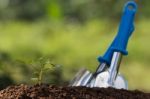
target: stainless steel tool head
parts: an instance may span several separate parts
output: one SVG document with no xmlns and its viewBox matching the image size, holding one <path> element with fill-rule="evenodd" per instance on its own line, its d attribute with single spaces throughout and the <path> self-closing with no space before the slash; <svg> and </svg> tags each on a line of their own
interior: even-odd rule
<svg viewBox="0 0 150 99">
<path fill-rule="evenodd" d="M 89 71 L 85 69 L 81 69 L 76 75 L 75 77 L 70 84 L 72 86 L 79 86 L 96 87 L 105 87 L 105 88 L 109 87 L 113 87 L 119 89 L 128 89 L 128 85 L 126 80 L 124 78 L 120 73 L 118 73 L 119 68 L 122 57 L 122 54 L 118 52 L 114 52 L 112 59 L 112 61 L 110 67 L 108 68 L 106 64 L 101 64 L 97 70 L 96 73 L 93 74 Z"/>
<path fill-rule="evenodd" d="M 126 89 L 128 89 L 128 84 L 124 77 L 119 73 L 118 74 L 115 81 L 114 82 L 113 86 L 110 85 L 108 81 L 110 74 L 111 73 L 107 70 L 99 74 L 94 77 L 93 77 L 91 72 L 87 70 L 82 68 L 76 75 L 70 83 L 69 86 L 80 86 L 95 87 L 106 87 L 104 88 L 109 87 L 113 87 L 119 89 L 123 89 L 121 88 Z"/>
</svg>

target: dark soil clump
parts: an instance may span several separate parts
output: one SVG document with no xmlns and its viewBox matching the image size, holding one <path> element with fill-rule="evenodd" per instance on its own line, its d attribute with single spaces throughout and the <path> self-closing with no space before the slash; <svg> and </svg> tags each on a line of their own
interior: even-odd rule
<svg viewBox="0 0 150 99">
<path fill-rule="evenodd" d="M 50 85 L 45 84 L 29 86 L 21 84 L 22 85 L 14 86 L 10 86 L 5 89 L 1 90 L 0 93 L 0 99 L 150 99 L 150 93 L 146 93 L 139 91 L 136 90 L 132 91 L 120 89 L 120 90 L 112 88 L 96 88 L 78 87 L 65 87 Z"/>
</svg>

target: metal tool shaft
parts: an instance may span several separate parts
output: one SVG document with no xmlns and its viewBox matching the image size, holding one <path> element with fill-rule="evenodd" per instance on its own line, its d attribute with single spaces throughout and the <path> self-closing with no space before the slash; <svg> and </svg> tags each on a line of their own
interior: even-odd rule
<svg viewBox="0 0 150 99">
<path fill-rule="evenodd" d="M 109 69 L 110 76 L 108 80 L 108 82 L 112 87 L 114 84 L 114 82 L 117 76 L 119 69 L 122 58 L 122 54 L 119 52 L 114 52 L 112 59 L 111 65 Z"/>
<path fill-rule="evenodd" d="M 98 67 L 95 73 L 96 74 L 98 74 L 104 71 L 105 71 L 105 70 L 108 66 L 107 67 L 106 63 L 101 63 Z"/>
</svg>

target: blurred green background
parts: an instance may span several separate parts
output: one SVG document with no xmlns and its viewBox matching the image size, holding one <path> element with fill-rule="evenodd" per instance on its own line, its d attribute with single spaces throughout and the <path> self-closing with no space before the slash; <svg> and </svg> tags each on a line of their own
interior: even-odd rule
<svg viewBox="0 0 150 99">
<path fill-rule="evenodd" d="M 124 4 L 129 0 L 0 0 L 0 83 L 1 89 L 9 85 L 14 84 L 18 84 L 23 83 L 32 84 L 33 82 L 31 79 L 33 75 L 34 69 L 31 67 L 33 62 L 35 66 L 38 65 L 38 59 L 42 57 L 46 57 L 48 59 L 54 64 L 60 65 L 60 66 L 46 75 L 45 80 L 46 83 L 62 85 L 67 85 L 69 81 L 73 78 L 75 74 L 80 68 L 84 67 L 94 72 L 98 64 L 97 57 L 104 54 L 104 53 L 116 34 L 122 11 Z M 136 0 L 138 4 L 138 12 L 136 16 L 135 29 L 134 34 L 130 40 L 128 48 L 129 55 L 123 59 L 120 70 L 127 80 L 129 85 L 129 89 L 138 89 L 146 91 L 150 91 L 150 48 L 150 10 L 149 8 L 150 4 L 150 0 Z"/>
</svg>

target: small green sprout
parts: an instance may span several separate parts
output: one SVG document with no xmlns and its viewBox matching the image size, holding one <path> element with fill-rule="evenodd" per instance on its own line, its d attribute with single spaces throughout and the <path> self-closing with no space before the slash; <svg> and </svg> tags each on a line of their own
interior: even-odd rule
<svg viewBox="0 0 150 99">
<path fill-rule="evenodd" d="M 33 70 L 34 72 L 33 71 L 34 77 L 30 79 L 38 83 L 39 84 L 44 83 L 42 82 L 46 72 L 49 72 L 53 70 L 56 66 L 55 64 L 51 63 L 49 59 L 41 58 L 37 61 L 39 62 L 37 62 L 31 66 L 33 66 Z"/>
</svg>

